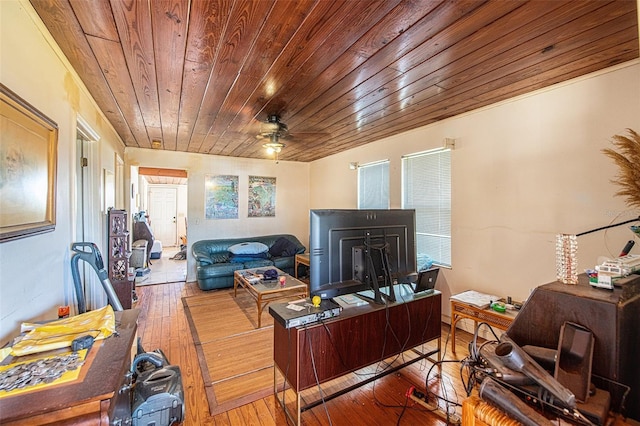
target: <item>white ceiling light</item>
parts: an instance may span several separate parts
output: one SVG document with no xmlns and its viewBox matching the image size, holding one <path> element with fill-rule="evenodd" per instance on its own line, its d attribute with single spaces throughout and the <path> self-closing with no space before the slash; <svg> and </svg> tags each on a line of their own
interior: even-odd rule
<svg viewBox="0 0 640 426">
<path fill-rule="evenodd" d="M 270 135 L 270 141 L 267 143 L 263 144 L 263 147 L 267 150 L 267 154 L 280 153 L 282 149 L 286 146 L 278 140 L 278 135 L 274 133 Z"/>
<path fill-rule="evenodd" d="M 280 153 L 282 149 L 285 145 L 281 143 L 265 143 L 267 144 L 263 144 L 263 146 L 267 151 L 267 153 L 271 154 L 276 153 Z"/>
</svg>

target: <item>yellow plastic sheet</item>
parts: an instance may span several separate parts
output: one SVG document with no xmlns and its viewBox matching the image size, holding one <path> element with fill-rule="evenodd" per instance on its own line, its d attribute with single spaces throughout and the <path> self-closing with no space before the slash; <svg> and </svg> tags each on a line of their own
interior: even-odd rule
<svg viewBox="0 0 640 426">
<path fill-rule="evenodd" d="M 23 323 L 22 328 L 31 330 L 23 338 L 14 344 L 11 354 L 15 356 L 20 356 L 68 347 L 70 347 L 73 340 L 79 337 L 90 335 L 96 340 L 107 338 L 115 332 L 115 315 L 112 306 L 108 305 L 103 308 L 92 311 L 72 317 L 54 321 L 44 324 Z"/>
</svg>

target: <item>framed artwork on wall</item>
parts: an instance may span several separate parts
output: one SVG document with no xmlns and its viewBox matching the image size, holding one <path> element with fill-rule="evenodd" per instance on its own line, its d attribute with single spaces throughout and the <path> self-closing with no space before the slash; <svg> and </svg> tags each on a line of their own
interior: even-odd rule
<svg viewBox="0 0 640 426">
<path fill-rule="evenodd" d="M 238 219 L 238 176 L 226 175 L 205 175 L 205 219 Z"/>
<path fill-rule="evenodd" d="M 275 217 L 276 201 L 276 178 L 272 177 L 249 176 L 248 212 L 248 217 Z"/>
<path fill-rule="evenodd" d="M 56 186 L 58 125 L 1 83 L 0 84 L 0 242 L 8 241 L 53 231 L 56 224 Z"/>
</svg>

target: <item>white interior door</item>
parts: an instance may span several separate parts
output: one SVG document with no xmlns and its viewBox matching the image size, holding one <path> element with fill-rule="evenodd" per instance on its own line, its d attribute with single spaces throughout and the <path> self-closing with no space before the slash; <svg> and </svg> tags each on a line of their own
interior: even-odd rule
<svg viewBox="0 0 640 426">
<path fill-rule="evenodd" d="M 154 238 L 162 242 L 163 246 L 177 246 L 177 226 L 176 222 L 177 210 L 177 188 L 154 186 L 149 186 L 149 213 L 150 224 L 154 234 Z"/>
</svg>

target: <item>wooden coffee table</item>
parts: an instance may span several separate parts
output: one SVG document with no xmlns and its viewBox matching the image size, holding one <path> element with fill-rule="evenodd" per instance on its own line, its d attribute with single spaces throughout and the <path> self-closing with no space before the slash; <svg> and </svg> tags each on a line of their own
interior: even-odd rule
<svg viewBox="0 0 640 426">
<path fill-rule="evenodd" d="M 263 267 L 251 269 L 240 270 L 234 271 L 234 296 L 237 296 L 237 290 L 238 286 L 243 286 L 255 300 L 258 311 L 258 328 L 261 328 L 261 316 L 264 309 L 271 301 L 294 297 L 308 297 L 308 288 L 306 284 L 276 268 Z M 284 286 L 280 284 L 279 280 L 267 281 L 261 280 L 253 282 L 253 278 L 259 275 L 259 273 L 268 269 L 276 269 L 278 272 L 278 277 L 285 277 L 285 281 Z"/>
</svg>

